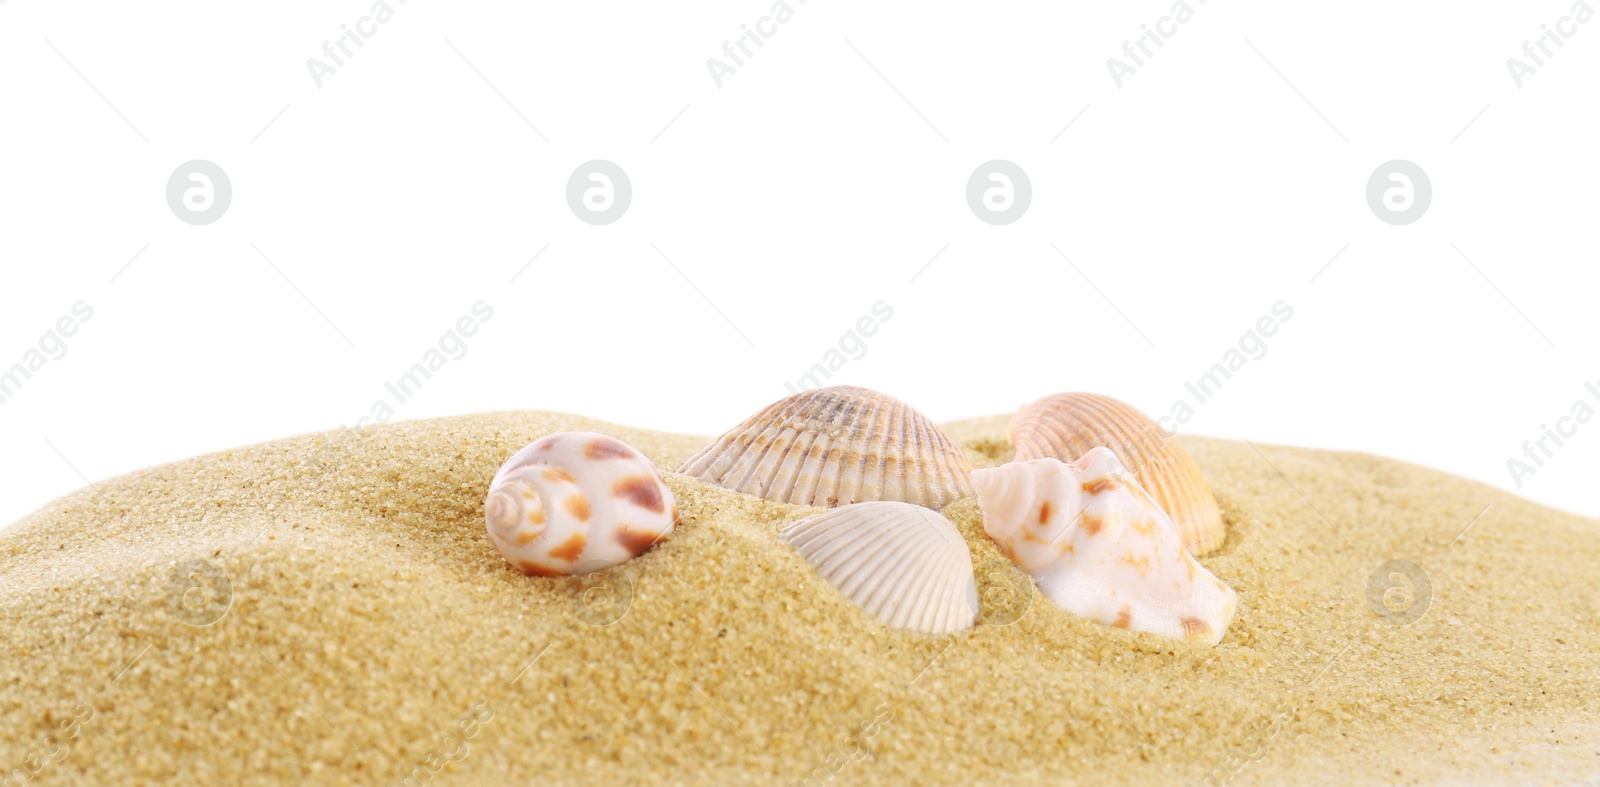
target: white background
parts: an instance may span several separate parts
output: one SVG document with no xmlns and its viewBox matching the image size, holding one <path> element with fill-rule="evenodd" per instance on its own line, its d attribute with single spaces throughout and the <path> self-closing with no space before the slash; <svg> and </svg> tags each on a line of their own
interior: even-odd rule
<svg viewBox="0 0 1600 787">
<path fill-rule="evenodd" d="M 1042 3 L 963 9 L 809 1 L 718 88 L 705 62 L 771 9 L 767 1 L 550 7 L 393 0 L 394 15 L 318 88 L 305 63 L 371 7 L 367 2 L 101 4 L 92 10 L 30 0 L 0 3 L 0 266 L 0 367 L 15 363 L 79 299 L 95 316 L 0 411 L 0 523 L 95 479 L 228 447 L 351 424 L 478 299 L 495 315 L 395 418 L 408 419 L 502 409 L 556 409 L 665 430 L 714 435 L 779 396 L 880 299 L 894 314 L 833 380 L 885 389 L 940 420 L 1003 412 L 1054 390 L 1104 391 L 1159 415 L 1280 299 L 1295 315 L 1181 432 L 1387 454 L 1513 489 L 1506 463 L 1600 379 L 1595 229 L 1600 21 L 1586 23 L 1518 88 L 1505 62 L 1570 10 L 1571 3 L 1297 5 L 1210 0 L 1118 88 L 1105 62 L 1171 9 L 1165 0 L 1091 9 Z M 1599 515 L 1600 419 L 1583 427 L 1519 492 L 1555 506 Z M 1431 178 L 1434 200 L 1421 221 L 1402 227 L 1377 221 L 1364 198 L 1368 175 L 1391 158 L 1415 161 Z M 589 159 L 616 161 L 632 178 L 634 201 L 619 222 L 581 224 L 565 202 L 567 176 Z M 965 202 L 967 176 L 988 159 L 1013 160 L 1031 176 L 1034 200 L 1017 223 L 980 223 Z M 226 215 L 206 227 L 178 222 L 165 201 L 168 175 L 191 158 L 217 162 L 235 192 Z"/>
</svg>

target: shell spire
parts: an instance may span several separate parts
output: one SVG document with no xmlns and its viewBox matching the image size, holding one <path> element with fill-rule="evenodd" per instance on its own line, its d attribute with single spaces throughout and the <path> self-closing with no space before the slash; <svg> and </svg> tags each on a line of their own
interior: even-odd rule
<svg viewBox="0 0 1600 787">
<path fill-rule="evenodd" d="M 1015 462 L 1051 458 L 1070 463 L 1099 445 L 1108 448 L 1132 470 L 1132 475 L 1170 517 L 1190 554 L 1201 556 L 1221 546 L 1227 534 L 1214 496 L 1196 462 L 1158 423 L 1130 405 L 1110 397 L 1089 393 L 1061 393 L 1047 396 L 1021 408 L 1012 418 L 1011 431 Z"/>
<path fill-rule="evenodd" d="M 937 509 L 971 493 L 971 468 L 960 449 L 924 415 L 891 396 L 867 389 L 848 386 L 833 386 L 802 392 L 773 403 L 723 435 L 686 461 L 678 471 L 741 492 L 784 503 L 830 507 L 880 500 L 905 502 Z"/>
<path fill-rule="evenodd" d="M 1070 465 L 1048 457 L 975 471 L 973 478 L 986 532 L 1017 565 L 1034 577 L 1045 595 L 1068 612 L 1101 624 L 1212 644 L 1219 643 L 1237 608 L 1237 594 L 1202 566 L 1185 550 L 1169 518 L 1109 449 L 1098 446 Z"/>
<path fill-rule="evenodd" d="M 671 531 L 679 517 L 674 497 L 651 461 L 625 443 L 605 435 L 585 432 L 568 432 L 546 436 L 521 449 L 503 465 L 492 481 L 484 506 L 488 537 L 509 562 L 530 576 L 558 576 L 608 567 L 640 555 Z"/>
</svg>

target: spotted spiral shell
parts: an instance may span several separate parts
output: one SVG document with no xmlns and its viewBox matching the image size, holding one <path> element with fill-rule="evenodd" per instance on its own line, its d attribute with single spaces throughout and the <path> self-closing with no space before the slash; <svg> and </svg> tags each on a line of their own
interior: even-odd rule
<svg viewBox="0 0 1600 787">
<path fill-rule="evenodd" d="M 653 463 L 629 445 L 606 435 L 584 432 L 568 432 L 546 436 L 521 449 L 503 465 L 491 483 L 484 509 L 489 539 L 511 564 L 531 576 L 549 577 L 596 570 L 621 563 L 648 550 L 674 527 L 679 516 L 675 500 Z"/>
</svg>

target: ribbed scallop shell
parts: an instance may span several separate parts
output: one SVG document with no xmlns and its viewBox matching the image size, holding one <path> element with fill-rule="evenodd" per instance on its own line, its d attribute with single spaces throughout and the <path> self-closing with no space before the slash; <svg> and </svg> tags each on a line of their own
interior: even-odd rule
<svg viewBox="0 0 1600 787">
<path fill-rule="evenodd" d="M 679 471 L 733 490 L 779 502 L 830 507 L 877 500 L 899 501 L 940 509 L 952 501 L 971 495 L 970 466 L 959 449 L 925 416 L 893 397 L 861 387 L 835 386 L 803 392 L 775 402 L 720 437 L 685 462 Z"/>
<path fill-rule="evenodd" d="M 817 571 L 847 597 L 887 626 L 945 635 L 972 627 L 978 611 L 978 597 L 970 553 L 963 537 L 950 521 L 925 507 L 905 503 L 882 501 L 848 505 L 794 523 L 783 530 L 779 538 L 795 547 Z"/>
<path fill-rule="evenodd" d="M 1226 533 L 1215 499 L 1196 462 L 1160 425 L 1132 406 L 1110 397 L 1089 393 L 1060 393 L 1043 398 L 1020 409 L 1012 418 L 1011 430 L 1016 462 L 1048 457 L 1072 463 L 1097 446 L 1107 447 L 1120 458 L 1176 525 L 1186 549 L 1195 556 L 1202 555 L 1223 544 Z"/>
</svg>

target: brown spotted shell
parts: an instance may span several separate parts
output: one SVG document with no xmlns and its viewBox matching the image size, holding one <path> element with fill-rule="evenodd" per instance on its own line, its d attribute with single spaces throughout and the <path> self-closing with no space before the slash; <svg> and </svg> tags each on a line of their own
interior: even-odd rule
<svg viewBox="0 0 1600 787">
<path fill-rule="evenodd" d="M 546 436 L 521 449 L 504 464 L 491 483 L 484 507 L 488 537 L 510 563 L 531 576 L 547 577 L 591 572 L 621 563 L 648 550 L 675 526 L 679 513 L 672 494 L 652 462 L 630 446 L 607 435 L 585 432 L 566 432 Z"/>
<path fill-rule="evenodd" d="M 1134 407 L 1110 397 L 1089 393 L 1061 393 L 1047 396 L 1020 409 L 1012 418 L 1011 431 L 1016 462 L 1048 457 L 1071 463 L 1098 446 L 1104 446 L 1117 455 L 1176 525 L 1188 552 L 1200 556 L 1223 544 L 1226 532 L 1215 499 L 1196 462 L 1161 426 Z"/>
<path fill-rule="evenodd" d="M 835 386 L 802 392 L 773 403 L 712 442 L 684 463 L 679 471 L 736 491 L 773 501 L 830 508 L 867 501 L 898 501 L 939 509 L 957 499 L 972 495 L 970 466 L 958 447 L 922 414 L 892 396 L 859 387 Z"/>
</svg>

